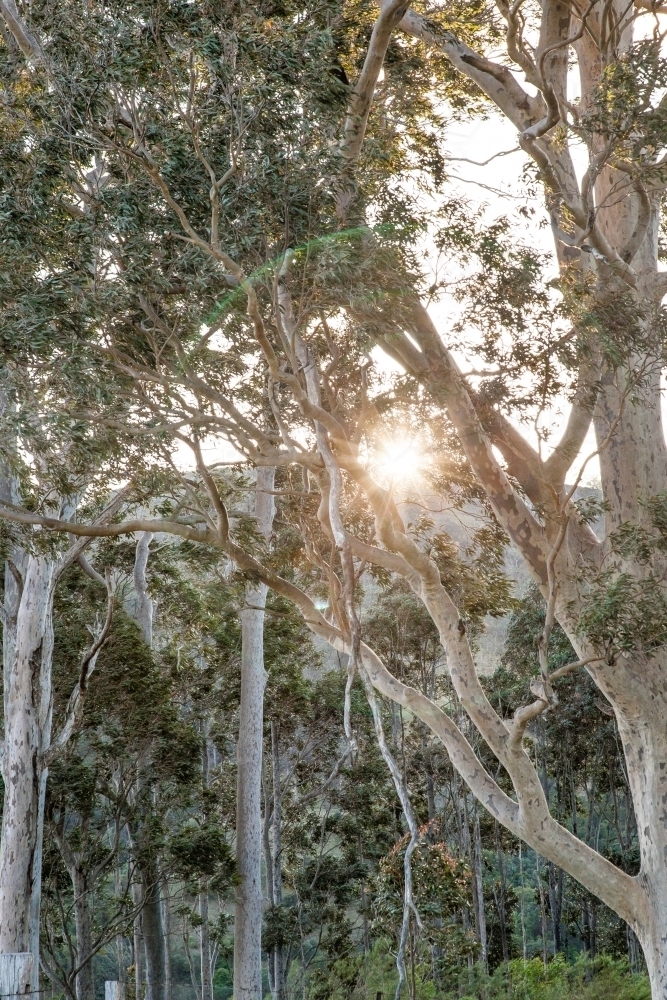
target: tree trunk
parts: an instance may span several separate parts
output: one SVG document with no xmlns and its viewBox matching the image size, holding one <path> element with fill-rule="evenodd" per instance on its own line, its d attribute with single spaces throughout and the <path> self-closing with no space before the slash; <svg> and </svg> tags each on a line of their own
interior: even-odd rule
<svg viewBox="0 0 667 1000">
<path fill-rule="evenodd" d="M 480 948 L 480 960 L 484 969 L 488 971 L 488 951 L 487 932 L 483 880 L 483 861 L 478 806 L 475 799 L 473 830 L 473 860 L 475 884 L 475 891 L 477 910 L 477 925 Z"/>
<path fill-rule="evenodd" d="M 213 1000 L 213 991 L 211 954 L 209 921 L 208 890 L 205 880 L 202 880 L 201 889 L 199 896 L 199 905 L 201 922 L 200 933 L 201 992 L 202 1000 Z"/>
<path fill-rule="evenodd" d="M 494 824 L 495 842 L 497 855 L 499 875 L 499 888 L 498 907 L 502 953 L 503 957 L 503 962 L 507 963 L 510 959 L 506 914 L 506 882 L 504 857 L 500 840 L 498 820 L 494 820 Z"/>
<path fill-rule="evenodd" d="M 167 964 L 166 945 L 162 912 L 162 903 L 160 889 L 160 880 L 156 865 L 147 863 L 142 870 L 143 897 L 144 901 L 142 912 L 142 926 L 146 964 L 147 1000 L 166 1000 L 166 968 Z"/>
<path fill-rule="evenodd" d="M 536 874 L 540 912 L 543 963 L 546 967 L 548 960 L 548 941 L 547 920 L 545 899 L 544 886 L 541 873 L 540 855 L 536 853 Z"/>
<path fill-rule="evenodd" d="M 426 781 L 428 816 L 429 822 L 433 821 L 436 816 L 435 789 L 434 780 L 430 773 L 427 772 Z"/>
<path fill-rule="evenodd" d="M 29 952 L 23 953 L 8 953 L 0 954 L 0 995 L 7 1000 L 12 1000 L 16 997 L 31 993 L 31 983 L 33 979 L 33 955 Z"/>
<path fill-rule="evenodd" d="M 272 858 L 273 896 L 274 905 L 278 911 L 282 906 L 282 791 L 280 773 L 281 766 L 278 728 L 276 723 L 271 721 L 271 730 L 272 764 L 273 788 L 273 854 Z M 274 945 L 270 959 L 273 967 L 273 994 L 274 1000 L 284 1000 L 285 992 L 285 978 L 284 959 L 282 942 L 278 940 Z"/>
<path fill-rule="evenodd" d="M 638 973 L 640 969 L 640 952 L 638 940 L 632 929 L 626 925 L 626 932 L 628 955 L 628 961 L 631 972 L 634 974 Z"/>
<path fill-rule="evenodd" d="M 141 922 L 146 968 L 147 1000 L 168 1000 L 167 989 L 167 969 L 169 962 L 168 944 L 163 916 L 163 904 L 160 891 L 161 879 L 156 858 L 148 858 L 141 865 L 141 879 L 143 898 Z M 147 586 L 146 573 L 153 533 L 146 531 L 139 533 L 135 551 L 135 559 L 133 576 L 134 588 L 134 607 L 127 609 L 138 625 L 148 647 L 152 649 L 154 605 Z M 146 789 L 146 762 L 139 764 L 138 789 Z"/>
<path fill-rule="evenodd" d="M 167 878 L 163 877 L 161 881 L 162 913 L 163 917 L 165 958 L 165 992 L 166 1000 L 171 1000 L 172 990 L 171 951 L 170 945 L 171 943 L 171 923 L 170 900 L 169 883 Z"/>
<path fill-rule="evenodd" d="M 86 874 L 78 863 L 72 869 L 70 873 L 73 885 L 76 939 L 76 964 L 78 971 L 75 980 L 75 989 L 77 1000 L 95 1000 L 92 959 L 92 933 L 90 903 L 90 896 Z"/>
<path fill-rule="evenodd" d="M 135 1000 L 142 1000 L 143 970 L 143 949 L 142 922 L 141 909 L 136 914 L 133 923 L 133 936 L 132 941 L 134 962 Z M 137 882 L 133 882 L 132 887 L 132 896 L 133 906 L 136 908 L 140 906 L 142 897 L 141 885 Z"/>
<path fill-rule="evenodd" d="M 214 968 L 212 963 L 209 920 L 209 908 L 208 885 L 206 879 L 202 878 L 200 882 L 199 904 L 201 924 L 200 929 L 200 961 L 201 983 L 201 1000 L 213 1000 L 213 980 Z M 204 792 L 209 788 L 209 720 L 205 718 L 202 722 L 202 734 L 203 738 L 202 753 L 202 785 Z M 208 822 L 209 818 L 206 804 L 203 811 L 203 819 L 204 823 Z M 208 800 L 204 798 L 205 804 Z"/>
<path fill-rule="evenodd" d="M 549 894 L 550 908 L 552 920 L 554 943 L 554 954 L 558 954 L 562 951 L 561 930 L 562 888 L 562 870 L 559 870 L 557 881 L 555 867 L 550 860 L 548 864 Z"/>
<path fill-rule="evenodd" d="M 118 978 L 117 982 L 124 988 L 126 983 L 126 974 L 125 939 L 124 934 L 120 933 L 116 935 L 115 941 L 118 970 Z M 119 899 L 122 894 L 122 885 L 120 868 L 117 862 L 114 871 L 114 896 Z"/>
<path fill-rule="evenodd" d="M 261 934 L 263 905 L 261 883 L 261 856 L 262 842 L 261 795 L 263 728 L 263 699 L 265 680 L 263 644 L 264 609 L 267 591 L 265 584 L 251 582 L 246 586 L 245 607 L 242 613 L 242 665 L 241 696 L 237 761 L 238 770 L 237 789 L 236 860 L 241 881 L 236 896 L 234 938 L 234 1000 L 262 1000 L 262 967 Z M 274 499 L 268 491 L 273 490 L 274 469 L 259 468 L 257 472 L 256 510 L 257 526 L 267 540 L 270 535 L 274 513 Z"/>
<path fill-rule="evenodd" d="M 39 980 L 39 916 L 41 893 L 41 868 L 46 771 L 40 768 L 40 754 L 49 746 L 52 708 L 51 691 L 51 674 L 53 643 L 52 606 L 55 564 L 53 560 L 41 555 L 30 555 L 26 562 L 22 590 L 17 602 L 17 581 L 10 578 L 6 604 L 16 604 L 15 626 L 5 629 L 4 666 L 4 705 L 5 737 L 2 770 L 4 785 L 4 798 L 0 847 L 0 953 L 32 952 L 32 989 L 37 989 Z M 7 578 L 14 577 L 8 569 Z"/>
</svg>

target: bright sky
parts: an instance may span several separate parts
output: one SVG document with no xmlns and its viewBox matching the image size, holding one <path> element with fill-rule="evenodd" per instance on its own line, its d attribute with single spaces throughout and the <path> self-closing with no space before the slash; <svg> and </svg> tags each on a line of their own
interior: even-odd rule
<svg viewBox="0 0 667 1000">
<path fill-rule="evenodd" d="M 540 252 L 553 255 L 554 251 L 552 235 L 543 201 L 537 196 L 530 205 L 535 211 L 531 218 L 516 214 L 519 206 L 526 204 L 526 196 L 519 181 L 524 166 L 528 161 L 526 154 L 518 148 L 517 134 L 513 125 L 500 114 L 492 114 L 487 119 L 453 124 L 448 128 L 448 151 L 451 157 L 450 177 L 454 193 L 486 207 L 486 217 L 489 221 L 501 215 L 511 216 L 522 237 Z M 431 309 L 435 322 L 442 316 L 442 327 L 446 329 L 446 317 L 456 305 L 445 298 Z M 599 464 L 595 457 L 587 463 L 581 483 L 591 485 L 599 480 Z M 582 449 L 579 460 L 572 468 L 578 470 L 585 458 L 595 451 L 595 438 L 591 429 Z M 553 444 L 558 441 L 558 425 L 564 426 L 568 410 L 567 400 L 563 400 L 560 415 L 554 414 Z M 535 445 L 537 440 L 531 428 L 521 424 L 519 429 Z M 582 159 L 575 148 L 573 158 L 578 168 L 577 160 Z M 463 358 L 457 358 L 462 367 L 466 367 Z M 543 446 L 546 458 L 549 450 L 548 446 Z M 558 271 L 554 256 L 554 275 Z"/>
<path fill-rule="evenodd" d="M 529 217 L 518 214 L 517 209 L 527 201 L 520 179 L 527 157 L 518 147 L 515 128 L 500 114 L 491 114 L 488 118 L 450 124 L 447 134 L 447 149 L 451 158 L 450 167 L 451 191 L 484 208 L 488 222 L 501 215 L 510 215 L 522 238 L 541 252 L 553 255 L 552 235 L 542 200 L 537 196 L 533 202 L 534 214 Z M 446 333 L 453 313 L 459 307 L 446 295 L 430 309 L 437 326 Z M 233 448 L 222 441 L 216 441 L 203 450 L 208 461 L 234 461 L 238 457 Z M 571 482 L 583 461 L 595 451 L 595 439 L 591 430 L 570 476 Z M 557 441 L 568 412 L 568 402 L 564 399 L 558 413 L 553 414 L 553 444 Z M 592 484 L 599 480 L 599 465 L 596 457 L 587 463 L 581 484 Z M 396 369 L 396 364 L 376 348 L 373 355 L 380 368 L 389 372 Z M 183 467 L 193 468 L 193 461 L 188 449 L 180 447 L 177 451 L 177 463 Z M 583 173 L 585 157 L 573 148 L 574 166 Z M 536 439 L 530 426 L 520 425 L 520 429 L 535 445 Z M 465 370 L 472 359 L 456 358 Z M 397 452 L 404 453 L 405 442 L 401 442 Z M 544 451 L 546 456 L 550 448 L 546 445 Z M 557 269 L 554 257 L 554 275 Z"/>
</svg>

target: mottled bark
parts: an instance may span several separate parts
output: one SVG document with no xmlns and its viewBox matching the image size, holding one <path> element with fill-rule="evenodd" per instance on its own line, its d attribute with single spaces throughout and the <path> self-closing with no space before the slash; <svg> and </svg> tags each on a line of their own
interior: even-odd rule
<svg viewBox="0 0 667 1000">
<path fill-rule="evenodd" d="M 38 958 L 38 929 L 46 771 L 41 768 L 40 755 L 49 744 L 52 712 L 51 667 L 53 636 L 51 614 L 56 565 L 53 559 L 39 555 L 29 555 L 26 560 L 13 630 L 9 631 L 4 660 L 4 704 L 5 736 L 3 762 L 4 799 L 0 848 L 0 953 L 32 952 Z M 38 969 L 33 961 L 32 976 L 38 978 Z M 15 599 L 10 589 L 9 601 Z"/>
<path fill-rule="evenodd" d="M 0 994 L 7 1000 L 13 1000 L 31 992 L 31 983 L 33 979 L 33 956 L 29 951 L 22 953 L 8 953 L 0 954 Z"/>
</svg>

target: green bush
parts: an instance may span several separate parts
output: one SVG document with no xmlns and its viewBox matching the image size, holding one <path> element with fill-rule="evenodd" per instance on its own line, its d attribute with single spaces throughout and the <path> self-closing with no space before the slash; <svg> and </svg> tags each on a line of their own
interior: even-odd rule
<svg viewBox="0 0 667 1000">
<path fill-rule="evenodd" d="M 545 966 L 540 958 L 514 960 L 496 969 L 492 975 L 485 974 L 480 966 L 451 971 L 439 983 L 433 982 L 431 964 L 419 963 L 415 971 L 415 1000 L 651 1000 L 649 983 L 645 976 L 631 974 L 626 961 L 603 956 L 593 961 L 581 957 L 571 964 L 559 955 Z M 393 1000 L 397 977 L 394 959 L 385 948 L 377 944 L 361 964 L 354 984 L 349 979 L 347 986 L 334 994 L 337 1000 L 368 1000 L 381 991 L 385 1000 Z M 403 1000 L 408 1000 L 411 991 L 406 983 L 403 992 Z"/>
<path fill-rule="evenodd" d="M 626 961 L 604 957 L 591 961 L 583 957 L 569 965 L 562 956 L 558 956 L 545 966 L 539 957 L 524 961 L 520 959 L 500 967 L 490 976 L 481 974 L 479 969 L 474 970 L 469 987 L 465 985 L 465 977 L 460 984 L 467 992 L 462 998 L 460 988 L 454 992 L 441 994 L 441 1000 L 651 1000 L 649 983 L 645 976 L 631 974 Z"/>
</svg>

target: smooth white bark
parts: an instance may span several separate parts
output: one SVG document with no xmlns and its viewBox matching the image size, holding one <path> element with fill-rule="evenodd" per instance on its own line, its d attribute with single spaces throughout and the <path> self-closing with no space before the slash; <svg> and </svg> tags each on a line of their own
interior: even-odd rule
<svg viewBox="0 0 667 1000">
<path fill-rule="evenodd" d="M 170 961 L 168 938 L 165 932 L 164 910 L 161 892 L 161 879 L 156 858 L 150 857 L 141 863 L 141 880 L 143 903 L 141 918 L 141 935 L 143 939 L 147 989 L 147 1000 L 168 1000 L 168 987 L 169 977 L 167 971 Z M 151 649 L 153 641 L 153 621 L 154 605 L 148 589 L 146 574 L 153 532 L 144 531 L 139 534 L 136 547 L 133 576 L 134 588 L 134 606 L 129 611 L 141 630 L 144 641 Z M 140 763 L 138 784 L 141 788 L 145 784 L 144 769 Z"/>
<path fill-rule="evenodd" d="M 263 725 L 263 704 L 265 681 L 263 642 L 264 614 L 267 586 L 260 582 L 251 582 L 246 585 L 245 606 L 241 614 L 242 632 L 241 697 L 237 754 L 238 777 L 237 788 L 236 859 L 241 881 L 236 896 L 234 936 L 234 1000 L 262 1000 L 261 932 L 263 909 L 261 878 L 262 829 L 261 800 Z M 275 508 L 273 495 L 274 473 L 273 468 L 260 468 L 257 472 L 255 511 L 258 530 L 268 539 L 271 533 Z"/>
<path fill-rule="evenodd" d="M 8 953 L 0 954 L 0 994 L 6 1000 L 10 1000 L 30 993 L 32 989 L 33 971 L 33 956 L 31 952 L 22 952 L 20 953 Z"/>
<path fill-rule="evenodd" d="M 275 908 L 281 908 L 283 901 L 282 870 L 282 799 L 281 762 L 278 725 L 272 719 L 271 726 L 272 772 L 273 796 L 272 834 L 272 863 L 271 867 L 272 889 L 271 897 Z M 276 944 L 268 960 L 273 963 L 273 1000 L 285 1000 L 285 962 L 282 944 Z"/>
<path fill-rule="evenodd" d="M 105 1000 L 125 1000 L 125 990 L 124 983 L 117 981 L 105 981 Z"/>
</svg>

